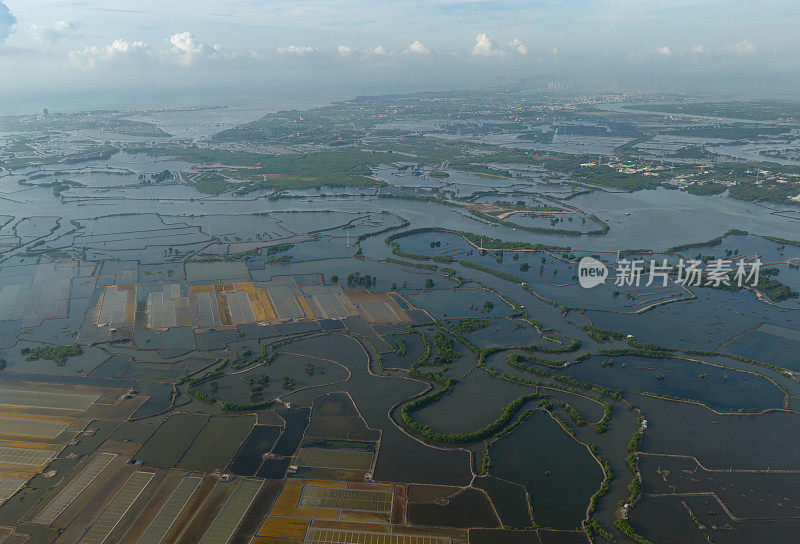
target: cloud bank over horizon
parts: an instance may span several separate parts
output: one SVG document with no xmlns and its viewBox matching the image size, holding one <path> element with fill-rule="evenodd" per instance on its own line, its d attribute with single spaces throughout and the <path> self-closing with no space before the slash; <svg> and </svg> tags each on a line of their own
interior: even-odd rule
<svg viewBox="0 0 800 544">
<path fill-rule="evenodd" d="M 779 73 L 793 77 L 800 74 L 797 37 L 793 22 L 800 18 L 800 3 L 787 0 L 765 0 L 755 3 L 738 0 L 646 0 L 576 0 L 558 4 L 541 0 L 443 0 L 388 2 L 285 0 L 233 0 L 222 5 L 211 0 L 174 0 L 168 7 L 151 0 L 139 0 L 134 8 L 120 0 L 0 0 L 0 69 L 17 74 L 13 90 L 34 89 L 56 76 L 67 87 L 93 86 L 110 79 L 123 84 L 149 84 L 175 74 L 191 86 L 214 71 L 240 83 L 283 80 L 290 88 L 313 78 L 346 78 L 354 87 L 379 75 L 389 86 L 402 75 L 413 88 L 488 84 L 502 77 L 582 80 L 659 87 L 673 79 L 730 78 L 743 74 Z M 0 94 L 12 91 L 8 78 L 0 84 Z"/>
</svg>

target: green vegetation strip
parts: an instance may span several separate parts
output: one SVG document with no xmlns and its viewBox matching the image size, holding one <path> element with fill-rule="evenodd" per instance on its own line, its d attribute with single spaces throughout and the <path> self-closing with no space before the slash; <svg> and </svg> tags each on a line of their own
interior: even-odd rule
<svg viewBox="0 0 800 544">
<path fill-rule="evenodd" d="M 54 362 L 59 366 L 63 366 L 66 362 L 66 358 L 79 356 L 83 353 L 83 349 L 77 344 L 72 345 L 58 346 L 48 346 L 31 348 L 25 347 L 20 350 L 21 355 L 26 356 L 26 361 L 49 360 Z"/>
<path fill-rule="evenodd" d="M 403 421 L 407 426 L 426 438 L 443 443 L 458 444 L 478 442 L 494 435 L 506 427 L 525 404 L 532 401 L 548 398 L 547 396 L 534 393 L 521 396 L 506 406 L 498 419 L 482 428 L 470 433 L 462 433 L 448 434 L 435 431 L 428 426 L 419 422 L 413 418 L 413 413 L 441 399 L 452 391 L 456 382 L 452 379 L 438 373 L 425 375 L 428 379 L 432 379 L 443 384 L 442 388 L 409 403 L 404 406 L 401 413 Z"/>
</svg>

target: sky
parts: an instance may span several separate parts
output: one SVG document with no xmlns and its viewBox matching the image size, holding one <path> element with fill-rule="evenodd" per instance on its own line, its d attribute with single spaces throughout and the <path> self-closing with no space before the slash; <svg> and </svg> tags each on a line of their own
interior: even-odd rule
<svg viewBox="0 0 800 544">
<path fill-rule="evenodd" d="M 506 82 L 567 82 L 581 88 L 617 86 L 621 88 L 784 96 L 791 97 L 800 82 L 800 0 L 207 0 L 0 0 L 0 114 L 34 101 L 96 102 L 99 107 L 109 107 L 115 101 L 143 105 L 253 97 L 317 100 L 364 94 L 494 86 Z"/>
</svg>

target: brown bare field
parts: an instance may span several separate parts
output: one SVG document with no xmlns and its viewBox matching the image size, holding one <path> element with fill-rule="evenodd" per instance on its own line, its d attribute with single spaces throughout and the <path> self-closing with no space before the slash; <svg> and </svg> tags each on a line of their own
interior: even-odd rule
<svg viewBox="0 0 800 544">
<path fill-rule="evenodd" d="M 216 295 L 220 316 L 222 326 L 233 326 L 233 322 L 227 300 L 227 298 L 221 290 L 216 293 Z"/>
<path fill-rule="evenodd" d="M 59 444 L 50 444 L 30 441 L 26 438 L 25 440 L 0 440 L 0 446 L 18 448 L 25 448 L 35 450 L 42 450 L 59 451 L 61 448 Z"/>
<path fill-rule="evenodd" d="M 3 413 L 8 415 L 13 414 L 24 416 L 58 417 L 64 414 L 64 410 L 56 408 L 30 407 L 25 407 L 9 405 L 4 405 L 0 402 L 0 409 Z"/>
<path fill-rule="evenodd" d="M 18 471 L 0 470 L 0 479 L 21 479 L 30 478 L 31 476 L 30 472 Z"/>
<path fill-rule="evenodd" d="M 406 509 L 406 503 L 397 502 L 393 502 L 392 506 L 391 519 L 391 524 L 403 524 L 407 522 Z"/>
<path fill-rule="evenodd" d="M 315 318 L 314 314 L 309 306 L 304 296 L 298 296 L 294 298 L 298 303 L 307 320 L 314 320 Z"/>
<path fill-rule="evenodd" d="M 127 291 L 127 299 L 124 317 L 124 321 L 130 323 L 134 321 L 136 306 L 136 298 L 137 284 L 132 284 L 130 285 L 121 285 L 117 287 L 119 291 Z"/>
<path fill-rule="evenodd" d="M 276 323 L 292 319 L 313 321 L 324 315 L 339 317 L 362 315 L 369 323 L 385 323 L 408 322 L 412 321 L 389 293 L 372 293 L 367 290 L 344 291 L 338 286 L 325 286 L 327 295 L 336 297 L 337 302 L 332 305 L 323 301 L 311 292 L 307 293 L 302 290 L 292 276 L 286 276 L 279 285 L 292 288 L 291 302 L 301 311 L 298 315 L 294 310 L 287 316 L 280 316 L 268 287 L 252 281 L 247 282 L 218 283 L 203 285 L 186 285 L 188 295 L 173 301 L 178 310 L 179 326 L 191 326 L 193 322 L 197 325 L 200 316 L 198 294 L 213 294 L 216 304 L 214 319 L 220 327 L 235 327 L 235 307 L 233 312 L 227 297 L 233 293 L 245 293 L 255 322 L 267 322 Z M 143 310 L 136 310 L 135 297 L 138 284 L 113 286 L 118 291 L 125 291 L 129 293 L 125 322 L 133 323 L 137 329 L 151 326 L 137 317 Z M 115 334 L 121 337 L 131 337 L 133 329 L 118 330 Z M 99 309 L 95 308 L 93 322 L 99 320 Z M 129 313 L 133 314 L 135 321 L 128 321 Z"/>
<path fill-rule="evenodd" d="M 188 525 L 195 513 L 199 511 L 200 507 L 215 486 L 217 479 L 207 475 L 201 482 L 196 490 L 184 508 L 176 518 L 171 528 L 166 534 L 161 544 L 174 544 L 180 536 L 183 529 Z"/>
<path fill-rule="evenodd" d="M 471 210 L 474 210 L 489 214 L 501 213 L 507 210 L 502 207 L 493 204 L 485 203 L 474 203 L 476 204 L 471 204 L 465 207 Z"/>
<path fill-rule="evenodd" d="M 254 292 L 248 292 L 248 298 L 256 320 L 260 322 L 268 321 L 267 315 L 263 307 L 259 297 L 258 293 Z"/>
<path fill-rule="evenodd" d="M 4 412 L 0 411 L 0 418 L 9 419 L 18 419 L 30 421 L 42 421 L 55 422 L 72 423 L 76 421 L 74 418 L 52 415 L 54 416 L 31 414 Z"/>
<path fill-rule="evenodd" d="M 352 300 L 349 296 L 345 296 L 340 299 L 340 300 L 348 314 L 352 316 L 357 315 L 359 313 Z M 350 292 L 345 292 L 346 295 Z"/>
<path fill-rule="evenodd" d="M 352 531 L 361 531 L 378 532 L 391 533 L 392 526 L 388 524 L 363 523 L 348 521 L 312 520 L 311 525 L 313 527 L 325 529 L 347 530 Z"/>
<path fill-rule="evenodd" d="M 266 314 L 270 321 L 274 322 L 278 321 L 278 317 L 273 304 L 267 292 L 259 288 L 258 292 L 258 296 L 260 300 Z"/>
<path fill-rule="evenodd" d="M 253 282 L 238 282 L 233 284 L 236 291 L 241 291 L 251 293 L 255 293 L 255 288 Z"/>
<path fill-rule="evenodd" d="M 274 502 L 281 490 L 283 482 L 282 480 L 265 480 L 256 496 L 231 537 L 229 544 L 247 544 L 263 523 Z"/>
<path fill-rule="evenodd" d="M 298 503 L 303 486 L 308 485 L 312 485 L 322 487 L 329 487 L 342 488 L 346 487 L 346 483 L 332 481 L 316 480 L 288 479 L 283 488 L 271 511 L 271 515 L 290 515 L 298 517 L 318 518 L 327 519 L 338 519 L 338 512 L 330 510 L 319 510 L 297 507 Z"/>
<path fill-rule="evenodd" d="M 392 524 L 404 524 L 406 521 L 406 511 L 408 490 L 407 486 L 398 484 L 394 486 L 391 518 Z"/>
<path fill-rule="evenodd" d="M 341 510 L 339 519 L 343 521 L 348 521 L 370 523 L 390 523 L 391 519 L 391 515 L 378 513 L 342 510 Z"/>
<path fill-rule="evenodd" d="M 358 533 L 375 533 L 394 534 L 410 536 L 452 538 L 465 541 L 469 537 L 467 531 L 458 529 L 404 526 L 405 520 L 405 511 L 409 490 L 406 485 L 378 484 L 358 481 L 353 482 L 305 479 L 288 479 L 285 484 L 268 517 L 250 544 L 284 543 L 304 539 L 309 529 Z M 392 493 L 392 513 L 380 513 L 357 511 L 342 509 L 314 509 L 297 507 L 304 486 L 309 486 L 336 489 L 351 489 L 355 491 L 379 491 Z M 439 496 L 438 492 L 445 491 L 448 496 L 458 491 L 458 487 L 442 486 L 424 486 L 436 488 L 427 492 Z"/>
<path fill-rule="evenodd" d="M 236 481 L 223 482 L 218 481 L 217 484 L 208 496 L 196 514 L 177 541 L 180 544 L 197 544 L 201 540 L 203 536 L 215 519 L 236 487 Z"/>
<path fill-rule="evenodd" d="M 388 294 L 384 293 L 374 293 L 364 289 L 345 290 L 345 294 L 354 304 L 361 304 L 371 302 L 385 302 L 389 299 Z"/>
<path fill-rule="evenodd" d="M 111 399 L 123 391 L 123 389 L 115 388 L 98 387 L 80 384 L 63 384 L 59 386 L 59 393 L 99 396 L 96 402 L 106 402 Z M 31 381 L 20 381 L 0 380 L 0 387 L 8 389 L 50 393 L 54 391 L 51 383 Z M 118 393 L 113 392 L 109 393 L 109 389 Z"/>
<path fill-rule="evenodd" d="M 308 519 L 297 518 L 277 517 L 269 516 L 258 531 L 257 536 L 264 536 L 276 538 L 284 538 L 302 540 L 304 537 L 308 527 Z"/>
<path fill-rule="evenodd" d="M 151 482 L 153 489 L 150 499 L 142 509 L 138 517 L 133 520 L 123 538 L 119 540 L 120 544 L 134 544 L 146 529 L 174 490 L 185 474 L 179 471 L 170 471 L 165 475 L 157 490 Z"/>
<path fill-rule="evenodd" d="M 370 482 L 354 481 L 347 481 L 347 489 L 361 490 L 376 491 L 393 492 L 395 486 L 391 484 L 374 483 Z"/>
<path fill-rule="evenodd" d="M 188 293 L 191 295 L 195 295 L 203 293 L 210 293 L 214 291 L 214 285 L 188 285 Z"/>
</svg>

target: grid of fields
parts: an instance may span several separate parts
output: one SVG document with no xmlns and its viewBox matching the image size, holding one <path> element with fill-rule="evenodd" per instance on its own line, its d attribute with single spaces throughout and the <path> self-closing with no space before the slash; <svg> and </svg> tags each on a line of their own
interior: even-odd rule
<svg viewBox="0 0 800 544">
<path fill-rule="evenodd" d="M 432 537 L 423 529 L 402 526 L 405 514 L 407 492 L 404 485 L 383 484 L 371 482 L 291 478 L 286 480 L 266 519 L 256 533 L 255 543 L 301 542 L 326 544 L 330 543 L 421 544 L 449 544 L 453 535 Z M 458 533 L 459 541 L 466 542 L 467 533 Z"/>
<path fill-rule="evenodd" d="M 100 309 L 97 323 L 120 328 L 126 327 L 131 329 L 135 317 L 136 297 L 137 285 L 129 285 L 109 286 L 105 288 L 100 304 Z"/>
<path fill-rule="evenodd" d="M 14 406 L 34 408 L 48 408 L 78 411 L 84 411 L 99 398 L 99 395 L 90 395 L 63 393 L 52 393 L 50 392 L 0 388 L 0 404 L 10 406 Z"/>
<path fill-rule="evenodd" d="M 81 539 L 79 544 L 103 544 L 124 515 L 132 505 L 152 478 L 154 474 L 147 472 L 134 472 L 117 493 L 105 509 L 95 521 Z"/>
<path fill-rule="evenodd" d="M 199 477 L 187 476 L 179 483 L 146 530 L 138 540 L 136 544 L 159 544 L 189 500 L 199 485 L 202 479 Z"/>
<path fill-rule="evenodd" d="M 279 285 L 272 285 L 266 288 L 273 305 L 278 315 L 282 319 L 299 319 L 305 317 L 297 302 L 291 287 Z"/>
<path fill-rule="evenodd" d="M 56 452 L 49 449 L 36 449 L 4 446 L 0 446 L 0 464 L 17 465 L 36 467 L 41 467 L 45 465 L 55 456 Z"/>
<path fill-rule="evenodd" d="M 190 325 L 195 328 L 211 328 L 232 326 L 249 323 L 278 323 L 299 320 L 342 319 L 359 315 L 373 323 L 394 323 L 411 322 L 410 318 L 390 294 L 356 290 L 345 291 L 338 285 L 299 285 L 291 275 L 272 279 L 266 282 L 245 281 L 202 285 L 160 284 L 111 285 L 104 288 L 103 295 L 94 312 L 94 322 L 99 325 L 110 325 L 120 328 L 129 328 L 134 316 L 136 300 L 145 301 L 145 312 L 135 318 L 136 326 L 157 329 Z"/>
<path fill-rule="evenodd" d="M 77 270 L 77 264 L 71 261 L 63 261 L 56 263 L 42 263 L 38 265 L 13 267 L 9 270 L 12 274 L 0 279 L 0 320 L 20 319 L 23 327 L 37 326 L 46 318 L 67 318 L 68 314 L 71 281 Z"/>
<path fill-rule="evenodd" d="M 368 302 L 355 306 L 368 322 L 379 323 L 395 323 L 404 321 L 399 312 L 394 310 L 392 306 L 382 301 L 377 301 L 373 302 Z"/>
<path fill-rule="evenodd" d="M 35 523 L 46 525 L 52 524 L 68 507 L 95 479 L 113 460 L 117 456 L 113 454 L 102 453 L 92 460 L 86 468 L 68 484 L 64 487 L 58 495 L 38 514 L 34 520 Z"/>
<path fill-rule="evenodd" d="M 256 318 L 251 303 L 248 292 L 244 291 L 237 291 L 227 294 L 227 300 L 232 319 L 236 324 L 256 322 Z"/>
<path fill-rule="evenodd" d="M 88 420 L 76 419 L 100 397 L 94 394 L 55 393 L 43 390 L 2 387 L 0 393 L 0 437 L 4 437 L 0 444 L 0 504 L 5 502 L 54 459 L 76 432 L 78 427 L 83 428 Z M 60 415 L 44 415 L 43 411 L 58 411 Z M 40 388 L 47 385 L 39 384 Z"/>
<path fill-rule="evenodd" d="M 200 544 L 226 544 L 255 497 L 263 482 L 258 480 L 243 479 L 239 483 L 203 538 Z"/>
<path fill-rule="evenodd" d="M 153 328 L 166 328 L 180 326 L 186 326 L 190 324 L 190 319 L 188 303 L 188 299 L 182 296 L 180 284 L 169 284 L 164 286 L 160 291 L 151 292 L 147 298 L 147 319 L 148 327 Z"/>
<path fill-rule="evenodd" d="M 380 491 L 348 489 L 340 489 L 309 486 L 304 486 L 297 506 L 309 508 L 318 508 L 383 513 L 387 513 L 391 510 L 392 494 L 388 492 Z"/>
<path fill-rule="evenodd" d="M 306 534 L 304 544 L 422 544 L 449 544 L 452 540 L 448 538 L 426 536 L 363 532 L 317 528 L 311 527 Z"/>
<path fill-rule="evenodd" d="M 0 418 L 0 435 L 4 435 L 23 436 L 39 438 L 55 438 L 69 426 L 69 422 L 59 421 L 36 420 L 17 418 Z"/>
<path fill-rule="evenodd" d="M 196 297 L 196 310 L 193 315 L 192 320 L 193 324 L 201 328 L 205 328 L 220 327 L 222 324 L 219 307 L 216 297 L 212 290 L 202 292 L 198 292 L 192 296 Z M 194 288 L 190 288 L 190 293 L 194 292 Z"/>
</svg>

